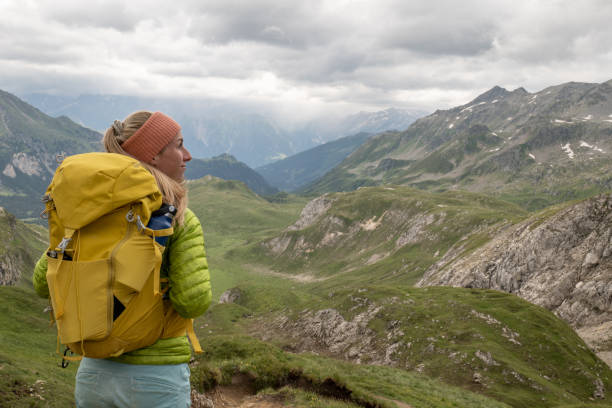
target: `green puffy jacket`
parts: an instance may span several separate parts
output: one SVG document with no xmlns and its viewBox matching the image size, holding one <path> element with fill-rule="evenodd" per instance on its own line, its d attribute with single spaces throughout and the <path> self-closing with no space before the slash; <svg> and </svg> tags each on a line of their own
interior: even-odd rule
<svg viewBox="0 0 612 408">
<path fill-rule="evenodd" d="M 161 273 L 162 277 L 168 277 L 170 289 L 169 294 L 171 305 L 182 318 L 194 318 L 204 313 L 207 309 L 211 300 L 211 288 L 208 267 L 205 253 L 203 233 L 199 220 L 191 210 L 186 209 L 183 225 L 175 229 L 174 233 L 169 239 L 167 248 L 164 253 Z M 187 363 L 190 359 L 191 353 L 189 342 L 186 336 L 158 340 L 153 345 L 124 354 L 111 360 L 132 364 L 145 364 L 150 365 Z M 39 296 L 49 298 L 49 292 L 46 278 L 47 264 L 46 254 L 42 255 L 34 269 L 33 279 L 34 287 Z"/>
</svg>

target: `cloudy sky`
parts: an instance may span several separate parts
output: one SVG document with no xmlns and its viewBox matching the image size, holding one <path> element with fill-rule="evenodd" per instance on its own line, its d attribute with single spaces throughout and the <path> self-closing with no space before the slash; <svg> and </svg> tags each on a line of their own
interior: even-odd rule
<svg viewBox="0 0 612 408">
<path fill-rule="evenodd" d="M 238 101 L 276 107 L 288 114 L 307 115 L 319 112 L 373 110 L 395 107 L 429 111 L 464 104 L 496 84 L 511 89 L 522 86 L 531 92 L 568 81 L 603 82 L 612 78 L 612 2 L 608 0 L 306 0 L 144 0 L 0 0 L 0 89 L 21 95 L 34 92 L 75 95 L 93 93 L 127 95 L 170 96 Z"/>
</svg>

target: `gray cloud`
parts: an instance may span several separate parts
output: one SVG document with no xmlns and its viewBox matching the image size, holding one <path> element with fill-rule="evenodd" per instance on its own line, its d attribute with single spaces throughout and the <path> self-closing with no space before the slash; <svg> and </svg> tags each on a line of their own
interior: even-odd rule
<svg viewBox="0 0 612 408">
<path fill-rule="evenodd" d="M 107 0 L 103 1 L 99 0 L 82 1 L 74 0 L 65 0 L 63 1 L 41 2 L 39 8 L 41 15 L 45 18 L 68 26 L 77 27 L 87 27 L 108 28 L 120 31 L 130 31 L 134 29 L 140 21 L 150 18 L 147 14 L 151 15 L 153 10 L 145 8 L 138 8 L 130 7 L 130 2 L 118 0 Z"/>
<path fill-rule="evenodd" d="M 326 17 L 319 14 L 317 6 L 322 2 L 318 1 L 306 2 L 280 2 L 272 0 L 249 1 L 239 0 L 229 0 L 227 1 L 206 1 L 200 2 L 194 7 L 198 14 L 194 17 L 190 27 L 190 33 L 206 44 L 226 44 L 234 42 L 256 42 L 284 47 L 303 49 L 313 45 L 327 43 L 337 32 L 339 27 L 329 23 Z"/>
<path fill-rule="evenodd" d="M 594 0 L 578 3 L 567 0 L 534 1 L 528 0 L 498 0 L 492 3 L 479 0 L 379 0 L 375 1 L 315 0 L 310 2 L 266 0 L 181 0 L 171 3 L 160 0 L 122 2 L 118 0 L 27 2 L 4 0 L 0 5 L 0 88 L 11 92 L 102 93 L 155 96 L 184 95 L 194 98 L 213 98 L 268 107 L 279 106 L 282 112 L 377 109 L 393 106 L 431 110 L 462 104 L 495 85 L 511 88 L 522 86 L 531 91 L 569 81 L 602 82 L 610 79 L 612 62 L 612 3 L 606 0 Z"/>
</svg>

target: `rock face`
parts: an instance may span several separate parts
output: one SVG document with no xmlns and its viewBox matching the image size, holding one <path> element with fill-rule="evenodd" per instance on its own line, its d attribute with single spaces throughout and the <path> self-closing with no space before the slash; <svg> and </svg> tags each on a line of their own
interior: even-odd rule
<svg viewBox="0 0 612 408">
<path fill-rule="evenodd" d="M 21 255 L 17 253 L 18 254 L 6 254 L 0 261 L 0 286 L 9 286 L 14 285 L 21 279 L 21 273 L 22 265 L 26 262 Z"/>
<path fill-rule="evenodd" d="M 232 288 L 227 290 L 220 296 L 219 303 L 239 303 L 239 302 L 242 297 L 242 291 L 238 288 Z"/>
<path fill-rule="evenodd" d="M 427 271 L 416 286 L 427 286 L 438 285 L 494 289 L 512 293 L 552 311 L 572 325 L 596 351 L 605 351 L 605 344 L 612 340 L 612 285 L 612 195 L 608 194 L 593 198 L 563 209 L 551 216 L 537 215 L 500 233 L 490 242 L 466 257 L 454 261 L 450 255 L 446 256 Z"/>
<path fill-rule="evenodd" d="M 294 347 L 298 350 L 303 350 L 315 352 L 323 351 L 337 355 L 341 355 L 345 359 L 360 363 L 362 356 L 368 356 L 371 362 L 384 364 L 384 357 L 374 348 L 375 334 L 367 325 L 381 308 L 371 303 L 368 308 L 351 320 L 347 320 L 335 309 L 326 309 L 314 311 L 304 311 L 298 319 L 294 321 L 281 317 L 272 323 L 272 328 L 290 335 L 295 341 Z"/>
<path fill-rule="evenodd" d="M 0 207 L 0 285 L 15 285 L 24 275 L 31 274 L 35 261 L 43 250 L 46 244 L 43 236 L 16 219 L 15 216 L 9 213 L 2 207 Z"/>
</svg>

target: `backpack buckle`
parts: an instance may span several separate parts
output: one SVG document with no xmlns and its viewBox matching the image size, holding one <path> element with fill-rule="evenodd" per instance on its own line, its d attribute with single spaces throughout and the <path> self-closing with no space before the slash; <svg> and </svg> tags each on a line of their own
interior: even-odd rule
<svg viewBox="0 0 612 408">
<path fill-rule="evenodd" d="M 141 216 L 137 216 L 136 223 L 137 223 L 138 231 L 141 232 L 146 228 L 146 227 L 142 221 L 140 217 Z"/>
<path fill-rule="evenodd" d="M 66 249 L 72 238 L 64 237 L 66 238 L 63 238 L 56 249 L 57 249 L 62 253 L 64 253 Z"/>
</svg>

